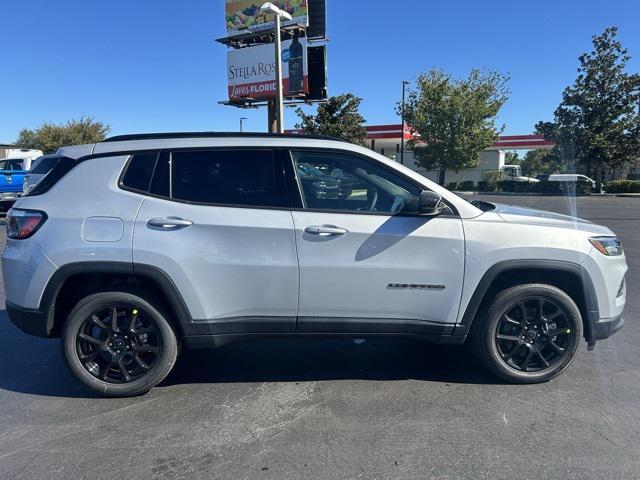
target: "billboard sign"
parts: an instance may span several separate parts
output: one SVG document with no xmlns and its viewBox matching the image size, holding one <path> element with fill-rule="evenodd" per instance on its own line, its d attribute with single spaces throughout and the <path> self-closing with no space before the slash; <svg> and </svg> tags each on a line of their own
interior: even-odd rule
<svg viewBox="0 0 640 480">
<path fill-rule="evenodd" d="M 227 32 L 229 37 L 249 33 L 257 33 L 265 31 L 270 31 L 275 28 L 273 15 L 269 15 L 260 11 L 260 7 L 264 2 L 260 0 L 256 3 L 256 0 L 225 0 L 225 14 Z M 308 4 L 308 0 L 272 0 L 272 3 L 281 9 L 289 13 L 293 17 L 292 21 L 283 20 L 283 25 L 298 24 L 308 26 L 308 17 L 309 11 Z"/>
<path fill-rule="evenodd" d="M 275 55 L 273 44 L 267 44 L 234 50 L 228 50 L 227 64 L 229 100 L 233 102 L 246 99 L 257 100 L 268 100 L 276 97 Z M 283 77 L 284 97 L 297 97 L 307 95 L 309 88 L 307 46 L 305 38 L 296 38 L 282 42 Z"/>
</svg>

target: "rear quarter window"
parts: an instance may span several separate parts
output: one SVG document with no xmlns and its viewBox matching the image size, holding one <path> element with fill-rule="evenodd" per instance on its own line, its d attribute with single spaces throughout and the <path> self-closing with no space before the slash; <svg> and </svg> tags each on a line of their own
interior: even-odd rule
<svg viewBox="0 0 640 480">
<path fill-rule="evenodd" d="M 34 188 L 30 190 L 26 196 L 30 197 L 43 194 L 50 190 L 55 184 L 77 165 L 78 161 L 65 157 L 59 157 L 56 164 L 43 178 Z"/>
<path fill-rule="evenodd" d="M 137 191 L 147 193 L 149 190 L 158 157 L 158 152 L 152 152 L 150 153 L 142 153 L 133 155 L 128 163 L 121 182 L 121 186 Z"/>
<path fill-rule="evenodd" d="M 36 174 L 47 174 L 57 163 L 61 157 L 49 157 L 47 158 L 43 158 L 37 162 L 37 164 L 32 168 L 31 173 Z"/>
</svg>

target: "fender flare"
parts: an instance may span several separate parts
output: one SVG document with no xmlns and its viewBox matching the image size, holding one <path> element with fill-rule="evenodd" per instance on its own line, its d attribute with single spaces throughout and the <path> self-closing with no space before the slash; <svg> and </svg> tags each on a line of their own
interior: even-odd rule
<svg viewBox="0 0 640 480">
<path fill-rule="evenodd" d="M 595 289 L 591 278 L 585 267 L 576 263 L 558 260 L 528 259 L 516 259 L 498 262 L 489 268 L 482 277 L 466 307 L 464 314 L 454 330 L 454 335 L 467 336 L 476 317 L 480 307 L 491 285 L 500 274 L 513 270 L 534 270 L 559 271 L 573 274 L 580 278 L 586 309 L 583 313 L 587 318 L 583 318 L 586 328 L 584 333 L 587 342 L 591 343 L 595 342 L 595 330 L 594 326 L 599 320 L 599 308 Z"/>
<path fill-rule="evenodd" d="M 46 331 L 49 336 L 55 327 L 55 305 L 61 288 L 70 277 L 80 274 L 116 274 L 142 277 L 153 281 L 159 288 L 170 307 L 176 312 L 178 327 L 182 329 L 185 324 L 192 322 L 191 316 L 184 300 L 173 281 L 163 270 L 151 265 L 122 262 L 79 262 L 63 265 L 56 271 L 48 281 L 41 299 L 39 310 L 46 314 Z"/>
</svg>

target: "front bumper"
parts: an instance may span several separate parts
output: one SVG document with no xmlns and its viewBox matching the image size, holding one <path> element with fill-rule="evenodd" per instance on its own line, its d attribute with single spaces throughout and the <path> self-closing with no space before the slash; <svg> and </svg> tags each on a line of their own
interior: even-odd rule
<svg viewBox="0 0 640 480">
<path fill-rule="evenodd" d="M 601 319 L 591 323 L 591 337 L 589 343 L 593 345 L 596 341 L 606 339 L 613 335 L 622 329 L 625 323 L 622 314 L 610 319 Z"/>
<path fill-rule="evenodd" d="M 42 311 L 23 308 L 14 304 L 9 301 L 6 301 L 6 308 L 7 314 L 12 323 L 18 327 L 22 331 L 27 334 L 40 337 L 49 338 L 52 328 L 47 317 Z"/>
</svg>

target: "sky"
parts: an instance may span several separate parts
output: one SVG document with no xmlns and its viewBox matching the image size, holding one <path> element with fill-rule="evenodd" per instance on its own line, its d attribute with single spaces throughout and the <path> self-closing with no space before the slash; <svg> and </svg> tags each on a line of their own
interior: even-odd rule
<svg viewBox="0 0 640 480">
<path fill-rule="evenodd" d="M 242 110 L 217 104 L 226 98 L 226 47 L 213 41 L 225 35 L 224 0 L 112 0 L 105 2 L 81 0 L 2 0 L 2 19 L 0 50 L 0 144 L 13 142 L 22 128 L 35 128 L 44 122 L 58 123 L 88 115 L 111 126 L 112 134 L 163 131 L 237 131 L 240 117 L 246 117 L 245 130 L 265 131 L 267 127 L 266 109 Z M 473 68 L 493 70 L 509 75 L 510 98 L 500 114 L 499 122 L 506 126 L 504 134 L 530 134 L 538 120 L 551 120 L 564 88 L 575 80 L 579 54 L 591 49 L 591 37 L 613 24 L 619 28 L 619 38 L 633 56 L 629 70 L 640 72 L 640 1 L 634 0 L 603 1 L 599 0 L 477 1 L 449 1 L 405 0 L 390 3 L 380 0 L 328 0 L 328 78 L 330 95 L 352 92 L 364 99 L 361 111 L 369 125 L 400 123 L 394 108 L 401 97 L 403 80 L 414 81 L 420 73 L 436 67 L 462 78 Z M 293 128 L 297 118 L 292 108 L 286 108 L 286 128 Z"/>
</svg>

